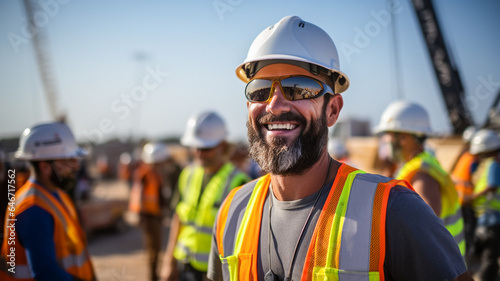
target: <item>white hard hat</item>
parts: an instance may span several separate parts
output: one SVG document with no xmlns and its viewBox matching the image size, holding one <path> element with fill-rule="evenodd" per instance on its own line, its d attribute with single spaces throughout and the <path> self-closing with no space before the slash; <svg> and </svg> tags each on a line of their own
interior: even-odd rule
<svg viewBox="0 0 500 281">
<path fill-rule="evenodd" d="M 119 159 L 120 163 L 125 164 L 123 165 L 127 165 L 131 163 L 132 161 L 132 157 L 129 152 L 124 152 L 120 154 Z"/>
<path fill-rule="evenodd" d="M 24 130 L 20 138 L 20 142 L 18 150 L 15 153 L 15 157 L 22 160 L 34 161 L 49 160 L 72 158 L 81 158 L 87 155 L 87 151 L 79 147 L 76 142 L 73 134 L 68 126 L 63 123 L 55 122 L 53 123 L 47 123 L 39 124 Z"/>
<path fill-rule="evenodd" d="M 164 161 L 168 159 L 170 155 L 168 148 L 164 144 L 160 143 L 148 143 L 144 145 L 141 156 L 141 160 L 145 163 L 150 164 L 159 163 Z"/>
<path fill-rule="evenodd" d="M 267 28 L 260 33 L 253 42 L 249 50 L 247 57 L 244 62 L 237 67 L 236 72 L 237 76 L 243 81 L 247 83 L 259 69 L 267 65 L 275 63 L 287 63 L 300 66 L 308 70 L 313 73 L 319 74 L 321 70 L 333 79 L 335 85 L 334 90 L 335 93 L 343 93 L 349 86 L 349 79 L 340 69 L 338 53 L 334 43 L 328 34 L 319 27 L 311 23 L 307 22 L 296 16 L 286 16 L 277 23 Z"/>
<path fill-rule="evenodd" d="M 470 153 L 474 155 L 490 152 L 500 149 L 500 138 L 498 134 L 494 131 L 489 129 L 482 129 L 476 132 L 472 138 L 470 146 Z"/>
<path fill-rule="evenodd" d="M 227 131 L 223 119 L 219 115 L 214 112 L 205 112 L 200 114 L 192 116 L 188 121 L 185 132 L 181 139 L 181 144 L 185 146 L 199 148 L 213 148 L 227 138 Z"/>
<path fill-rule="evenodd" d="M 334 138 L 330 138 L 328 142 L 328 151 L 330 155 L 332 155 L 333 158 L 340 159 L 340 158 L 348 156 L 348 152 L 343 142 L 340 140 Z"/>
<path fill-rule="evenodd" d="M 473 136 L 477 131 L 476 127 L 472 126 L 468 126 L 464 131 L 462 134 L 462 138 L 465 142 L 469 142 L 471 141 Z"/>
<path fill-rule="evenodd" d="M 407 133 L 421 136 L 425 135 L 429 135 L 432 133 L 429 116 L 426 110 L 421 106 L 417 104 L 404 101 L 396 101 L 389 105 L 383 113 L 381 117 L 379 125 L 374 130 L 376 134 L 387 132 L 396 132 Z"/>
</svg>

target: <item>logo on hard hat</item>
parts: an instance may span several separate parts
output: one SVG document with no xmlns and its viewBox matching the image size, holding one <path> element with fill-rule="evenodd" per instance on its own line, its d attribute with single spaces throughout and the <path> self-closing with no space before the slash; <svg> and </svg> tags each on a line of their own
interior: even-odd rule
<svg viewBox="0 0 500 281">
<path fill-rule="evenodd" d="M 54 139 L 43 140 L 35 141 L 34 146 L 35 144 L 35 147 L 43 146 L 47 146 L 56 145 L 62 143 L 62 141 L 58 134 L 54 134 Z"/>
</svg>

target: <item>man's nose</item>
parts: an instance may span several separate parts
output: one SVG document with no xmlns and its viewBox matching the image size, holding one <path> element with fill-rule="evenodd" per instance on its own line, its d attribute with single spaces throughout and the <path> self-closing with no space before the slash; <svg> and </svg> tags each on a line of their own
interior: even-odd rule
<svg viewBox="0 0 500 281">
<path fill-rule="evenodd" d="M 271 113 L 277 116 L 281 114 L 282 113 L 289 112 L 290 110 L 290 101 L 287 100 L 281 90 L 281 88 L 278 83 L 279 82 L 275 82 L 273 86 L 273 92 L 270 94 L 272 95 L 270 100 L 266 108 L 266 111 Z"/>
</svg>

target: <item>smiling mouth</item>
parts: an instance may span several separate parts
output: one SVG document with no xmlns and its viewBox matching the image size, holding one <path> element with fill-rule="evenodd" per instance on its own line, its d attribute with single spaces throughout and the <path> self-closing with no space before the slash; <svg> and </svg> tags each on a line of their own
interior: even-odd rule
<svg viewBox="0 0 500 281">
<path fill-rule="evenodd" d="M 292 130 L 296 128 L 297 126 L 296 124 L 286 123 L 281 123 L 279 124 L 268 124 L 267 123 L 266 128 L 271 131 L 276 130 Z"/>
</svg>

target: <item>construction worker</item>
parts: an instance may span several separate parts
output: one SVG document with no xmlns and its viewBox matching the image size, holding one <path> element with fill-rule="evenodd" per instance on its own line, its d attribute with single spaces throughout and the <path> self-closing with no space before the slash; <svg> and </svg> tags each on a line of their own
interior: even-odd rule
<svg viewBox="0 0 500 281">
<path fill-rule="evenodd" d="M 451 177 L 455 185 L 458 195 L 464 222 L 464 230 L 466 246 L 466 254 L 467 260 L 470 260 L 473 249 L 474 234 L 476 225 L 476 219 L 472 203 L 472 196 L 474 192 L 474 185 L 472 181 L 473 174 L 477 169 L 479 162 L 478 157 L 470 153 L 470 142 L 474 134 L 477 130 L 474 126 L 470 126 L 462 133 L 462 138 L 464 142 L 464 149 L 458 158 L 451 172 Z"/>
<path fill-rule="evenodd" d="M 462 214 L 457 192 L 451 178 L 443 169 L 436 158 L 424 149 L 425 140 L 432 132 L 427 111 L 421 105 L 404 101 L 396 101 L 388 106 L 382 115 L 376 133 L 385 137 L 390 144 L 391 150 L 390 157 L 393 162 L 401 165 L 395 176 L 396 179 L 407 180 L 412 185 L 414 189 L 433 210 L 436 215 L 441 218 L 459 246 L 461 254 L 465 256 L 465 240 Z"/>
<path fill-rule="evenodd" d="M 477 223 L 476 236 L 477 244 L 480 249 L 481 255 L 480 267 L 476 273 L 476 279 L 482 281 L 497 280 L 499 269 L 498 260 L 500 257 L 500 138 L 495 131 L 487 129 L 481 129 L 472 137 L 470 148 L 470 153 L 485 161 L 485 166 L 478 181 L 475 186 L 473 198 L 473 205 L 478 217 Z"/>
<path fill-rule="evenodd" d="M 118 179 L 126 183 L 129 188 L 131 188 L 133 184 L 132 167 L 133 166 L 131 154 L 127 152 L 122 152 L 120 155 L 119 160 L 117 164 L 117 171 Z"/>
<path fill-rule="evenodd" d="M 4 239 L 1 250 L 0 273 L 0 280 L 96 280 L 87 246 L 86 238 L 79 223 L 76 211 L 71 199 L 65 192 L 71 186 L 75 184 L 76 176 L 80 160 L 85 155 L 85 151 L 78 147 L 71 131 L 68 126 L 62 123 L 43 123 L 24 130 L 20 138 L 20 145 L 14 157 L 30 162 L 31 176 L 28 182 L 15 192 L 14 203 L 7 208 L 5 224 L 5 232 L 8 239 Z"/>
<path fill-rule="evenodd" d="M 340 71 L 337 51 L 329 35 L 319 27 L 296 16 L 287 16 L 260 33 L 251 45 L 247 58 L 236 70 L 237 76 L 246 83 L 245 95 L 247 99 L 248 117 L 247 123 L 250 154 L 268 174 L 231 192 L 221 207 L 214 229 L 208 274 L 209 279 L 214 280 L 450 280 L 471 280 L 466 273 L 466 267 L 455 242 L 440 220 L 406 182 L 365 173 L 331 158 L 327 152 L 328 128 L 335 124 L 343 105 L 342 93 L 349 87 L 349 79 Z"/>
<path fill-rule="evenodd" d="M 162 192 L 163 184 L 162 166 L 169 157 L 169 152 L 166 146 L 161 143 L 148 143 L 143 146 L 141 157 L 142 163 L 139 165 L 134 174 L 134 180 L 129 203 L 129 209 L 134 213 L 139 214 L 139 224 L 143 231 L 144 244 L 149 257 L 149 274 L 150 280 L 155 281 L 158 279 L 157 268 L 159 253 L 161 249 L 162 239 L 162 228 L 163 210 L 165 206 L 165 201 Z"/>
<path fill-rule="evenodd" d="M 212 228 L 219 207 L 230 190 L 249 181 L 249 177 L 234 166 L 231 162 L 227 161 L 228 144 L 225 140 L 227 136 L 227 132 L 224 121 L 217 113 L 208 111 L 191 117 L 188 121 L 185 132 L 181 139 L 182 145 L 190 147 L 196 163 L 183 169 L 179 178 L 178 186 L 180 198 L 171 222 L 169 241 L 165 254 L 162 272 L 162 280 L 206 280 L 206 274 L 211 240 Z"/>
</svg>

